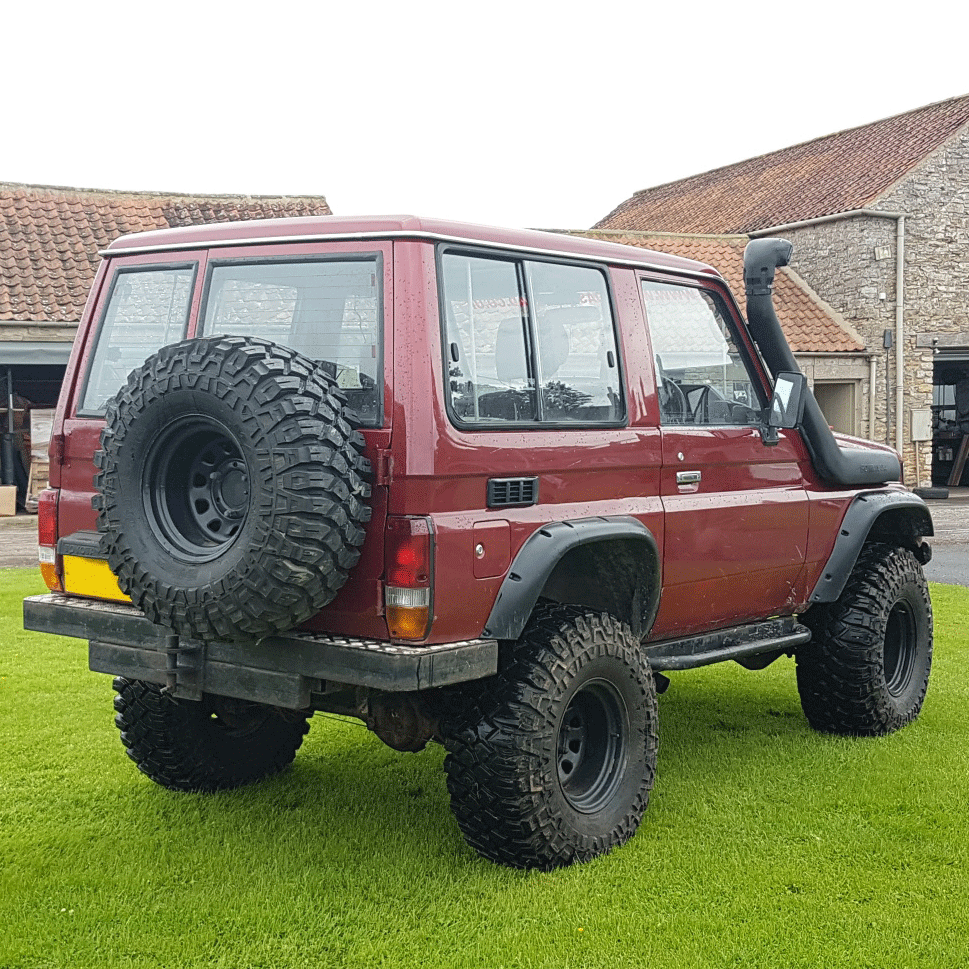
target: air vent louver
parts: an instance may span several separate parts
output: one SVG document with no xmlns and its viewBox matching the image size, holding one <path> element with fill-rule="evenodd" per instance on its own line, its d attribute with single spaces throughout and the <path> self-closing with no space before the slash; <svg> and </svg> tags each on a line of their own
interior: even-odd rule
<svg viewBox="0 0 969 969">
<path fill-rule="evenodd" d="M 489 479 L 487 489 L 487 507 L 529 506 L 538 503 L 538 477 L 533 477 L 521 478 Z"/>
</svg>

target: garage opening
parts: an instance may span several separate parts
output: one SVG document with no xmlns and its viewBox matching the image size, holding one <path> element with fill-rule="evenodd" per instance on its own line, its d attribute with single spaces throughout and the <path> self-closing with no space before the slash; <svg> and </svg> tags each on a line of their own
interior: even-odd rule
<svg viewBox="0 0 969 969">
<path fill-rule="evenodd" d="M 48 468 L 47 452 L 55 408 L 71 348 L 71 343 L 0 340 L 0 485 L 16 487 L 15 501 L 8 508 L 5 491 L 0 514 L 12 514 L 15 509 L 35 511 L 37 497 L 47 484 Z"/>
<path fill-rule="evenodd" d="M 933 433 L 932 484 L 938 486 L 969 486 L 969 353 L 959 355 L 949 354 L 937 356 L 934 366 L 932 417 Z"/>
<path fill-rule="evenodd" d="M 833 430 L 851 435 L 857 435 L 856 406 L 856 382 L 816 382 L 813 389 L 816 400 L 827 422 Z"/>
</svg>

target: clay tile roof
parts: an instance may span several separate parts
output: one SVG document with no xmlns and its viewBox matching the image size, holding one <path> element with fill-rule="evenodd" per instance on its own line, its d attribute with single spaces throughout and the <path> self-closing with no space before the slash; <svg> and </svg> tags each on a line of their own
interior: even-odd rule
<svg viewBox="0 0 969 969">
<path fill-rule="evenodd" d="M 927 106 L 866 125 L 846 130 L 715 170 L 637 192 L 596 224 L 595 228 L 691 233 L 726 233 L 749 232 L 870 206 L 899 180 L 969 122 L 969 94 Z"/>
<path fill-rule="evenodd" d="M 331 215 L 324 197 L 289 197 L 201 196 L 93 190 L 0 183 L 0 321 L 75 323 L 79 320 L 99 262 L 98 252 L 121 234 L 146 230 L 206 223 L 290 216 Z"/>
<path fill-rule="evenodd" d="M 790 269 L 779 269 L 775 280 L 774 301 L 778 317 L 794 353 L 831 352 L 859 352 L 865 349 L 864 343 L 843 318 Z M 717 269 L 723 276 L 743 309 L 744 303 L 743 252 L 748 239 L 744 236 L 710 236 L 589 230 L 581 235 L 657 250 L 701 261 Z"/>
</svg>

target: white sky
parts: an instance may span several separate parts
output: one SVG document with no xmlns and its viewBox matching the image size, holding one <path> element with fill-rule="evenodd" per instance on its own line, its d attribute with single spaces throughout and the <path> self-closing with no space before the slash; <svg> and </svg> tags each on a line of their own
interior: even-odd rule
<svg viewBox="0 0 969 969">
<path fill-rule="evenodd" d="M 336 214 L 411 213 L 514 226 L 584 229 L 635 191 L 969 92 L 965 34 L 956 3 L 791 2 L 777 4 L 598 0 L 584 4 L 497 0 L 473 4 L 437 0 L 243 3 L 172 0 L 162 4 L 9 0 L 3 16 L 0 181 L 96 188 L 212 193 L 324 195 Z"/>
</svg>

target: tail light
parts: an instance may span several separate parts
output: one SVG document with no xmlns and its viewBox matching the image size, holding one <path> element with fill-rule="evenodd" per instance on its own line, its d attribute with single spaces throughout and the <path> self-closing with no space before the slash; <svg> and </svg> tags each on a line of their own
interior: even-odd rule
<svg viewBox="0 0 969 969">
<path fill-rule="evenodd" d="M 57 515 L 59 491 L 49 488 L 41 492 L 38 498 L 38 555 L 41 574 L 50 591 L 60 592 L 64 591 L 63 586 L 61 561 L 56 551 L 57 539 Z"/>
<path fill-rule="evenodd" d="M 391 518 L 387 520 L 385 536 L 385 562 L 386 566 L 384 592 L 385 613 L 390 637 L 394 639 L 420 640 L 427 636 L 431 624 L 433 600 L 433 534 L 430 520 L 425 518 Z"/>
</svg>

